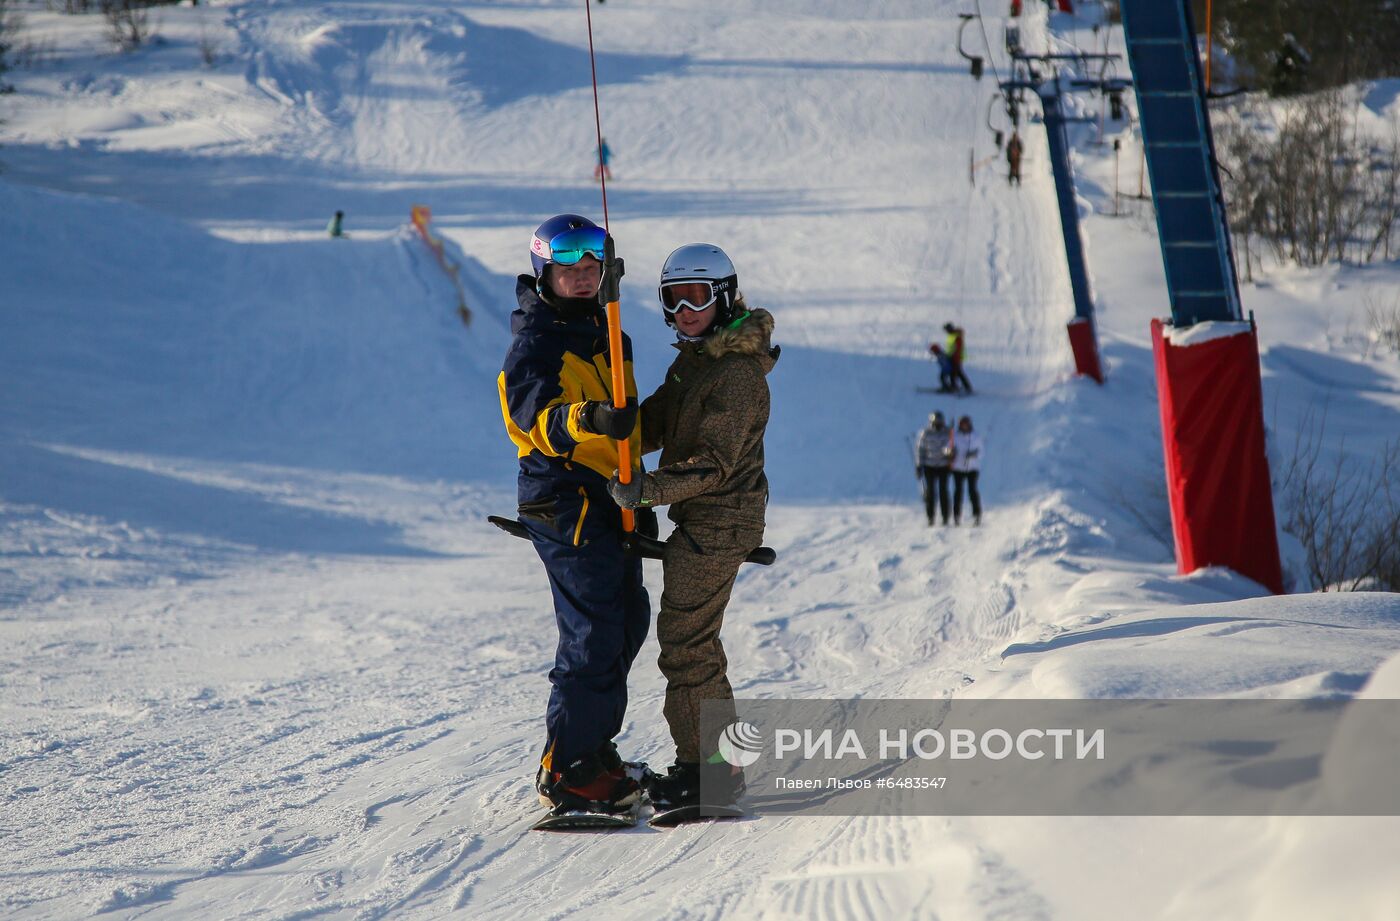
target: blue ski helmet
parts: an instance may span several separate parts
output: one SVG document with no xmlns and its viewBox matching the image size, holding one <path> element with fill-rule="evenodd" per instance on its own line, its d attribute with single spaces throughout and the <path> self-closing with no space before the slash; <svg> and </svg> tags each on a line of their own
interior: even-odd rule
<svg viewBox="0 0 1400 921">
<path fill-rule="evenodd" d="M 556 261 L 551 246 L 551 241 L 564 232 L 582 228 L 590 228 L 599 229 L 596 224 L 587 218 L 576 214 L 565 213 L 554 216 L 542 223 L 534 232 L 531 244 L 531 257 L 535 278 L 540 279 L 546 266 Z M 570 265 L 579 260 L 575 257 L 572 262 L 561 262 L 561 264 Z"/>
</svg>

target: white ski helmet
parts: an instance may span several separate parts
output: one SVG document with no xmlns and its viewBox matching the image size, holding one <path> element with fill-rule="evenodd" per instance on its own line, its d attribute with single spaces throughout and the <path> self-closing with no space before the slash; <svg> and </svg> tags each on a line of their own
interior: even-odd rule
<svg viewBox="0 0 1400 921">
<path fill-rule="evenodd" d="M 702 311 L 712 305 L 716 306 L 714 326 L 727 326 L 735 320 L 735 301 L 738 294 L 736 270 L 732 262 L 722 249 L 712 244 L 698 243 L 683 246 L 672 252 L 665 261 L 661 272 L 658 293 L 667 325 L 675 326 L 674 314 L 683 307 Z M 706 286 L 704 297 L 684 296 L 674 286 L 697 284 L 703 282 Z"/>
</svg>

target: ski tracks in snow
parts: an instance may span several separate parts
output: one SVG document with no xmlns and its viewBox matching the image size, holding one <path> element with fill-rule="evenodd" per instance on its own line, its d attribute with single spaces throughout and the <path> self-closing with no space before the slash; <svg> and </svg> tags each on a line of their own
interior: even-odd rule
<svg viewBox="0 0 1400 921">
<path fill-rule="evenodd" d="M 43 856 L 19 871 L 6 907 L 253 918 L 567 917 L 588 912 L 642 918 L 1044 917 L 1033 890 L 958 821 L 927 817 L 761 818 L 660 831 L 644 827 L 610 835 L 544 835 L 527 831 L 538 809 L 529 781 L 539 748 L 553 638 L 547 587 L 529 548 L 479 523 L 482 500 L 510 508 L 509 483 L 460 502 L 450 488 L 390 489 L 370 479 L 328 493 L 382 509 L 440 557 L 270 553 L 202 583 L 107 590 L 24 607 L 13 620 L 67 617 L 70 624 L 14 657 L 46 675 L 15 706 L 50 714 L 5 755 L 8 805 L 38 811 L 17 837 L 20 852 Z M 1063 276 L 1045 247 L 1048 188 L 982 182 L 962 215 L 964 139 L 943 129 L 972 123 L 978 108 L 953 49 L 930 45 L 931 29 L 952 34 L 956 9 L 898 6 L 906 21 L 847 23 L 861 12 L 833 2 L 792 29 L 788 17 L 727 25 L 724 60 L 679 59 L 649 87 L 618 87 L 619 108 L 639 138 L 677 140 L 631 92 L 689 94 L 715 125 L 672 149 L 684 171 L 697 145 L 706 161 L 682 195 L 671 177 L 638 178 L 619 199 L 619 236 L 660 219 L 731 244 L 779 319 L 778 340 L 793 347 L 776 369 L 770 461 L 775 495 L 767 541 L 781 553 L 777 567 L 744 569 L 724 629 L 733 680 L 741 697 L 935 697 L 954 695 L 1035 619 L 1017 596 L 1052 508 L 1033 449 L 1044 432 L 1039 400 L 1065 373 Z M 487 128 L 510 140 L 481 171 L 528 175 L 527 186 L 557 188 L 558 176 L 524 158 L 544 117 L 560 121 L 582 86 L 510 88 L 492 113 L 466 79 L 462 15 L 432 4 L 258 2 L 231 8 L 249 58 L 248 80 L 285 107 L 284 150 L 360 181 L 420 181 L 424 173 L 461 171 L 463 149 L 488 157 Z M 265 343 L 324 389 L 316 403 L 256 354 L 226 369 L 247 412 L 285 413 L 284 428 L 377 401 L 423 425 L 462 425 L 459 418 L 412 416 L 416 388 L 458 386 L 498 426 L 491 378 L 459 363 L 423 370 L 422 323 L 351 317 L 309 281 L 281 293 L 310 306 L 282 322 Z M 926 528 L 905 440 L 933 408 L 971 413 L 987 438 L 985 527 Z M 923 349 L 944 318 L 968 328 L 969 374 L 985 394 L 936 407 L 912 386 L 933 377 Z M 668 758 L 653 640 L 635 667 L 624 750 L 659 761 Z M 717 14 L 703 7 L 607 12 L 640 48 L 668 17 L 699 31 Z M 848 32 L 884 55 L 878 63 L 832 61 L 830 45 Z M 769 28 L 811 42 L 794 61 L 775 60 Z M 343 274 L 357 288 L 406 261 L 396 254 Z M 792 126 L 783 139 L 731 131 L 733 124 Z M 770 201 L 735 191 L 797 183 Z M 303 498 L 330 477 L 286 484 Z M 229 316 L 228 350 L 239 344 L 239 316 Z M 966 246 L 966 283 L 950 281 Z M 317 372 L 314 355 L 346 373 Z"/>
</svg>

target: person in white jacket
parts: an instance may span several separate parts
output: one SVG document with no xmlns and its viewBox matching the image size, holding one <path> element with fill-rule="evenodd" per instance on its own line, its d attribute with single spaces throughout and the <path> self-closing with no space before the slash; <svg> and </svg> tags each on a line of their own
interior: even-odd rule
<svg viewBox="0 0 1400 921">
<path fill-rule="evenodd" d="M 952 472 L 954 484 L 953 516 L 955 525 L 960 524 L 965 486 L 971 503 L 974 525 L 981 525 L 981 504 L 978 481 L 982 451 L 982 438 L 974 430 L 970 416 L 965 415 L 960 418 L 952 438 L 953 455 Z"/>
</svg>

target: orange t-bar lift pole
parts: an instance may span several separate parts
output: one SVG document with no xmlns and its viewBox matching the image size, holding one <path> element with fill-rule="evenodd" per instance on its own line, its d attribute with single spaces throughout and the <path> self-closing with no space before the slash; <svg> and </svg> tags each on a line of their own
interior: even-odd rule
<svg viewBox="0 0 1400 921">
<path fill-rule="evenodd" d="M 605 228 L 608 233 L 605 245 L 605 259 L 599 293 L 599 301 L 606 304 L 609 345 L 609 363 L 611 367 L 611 383 L 614 406 L 620 409 L 626 407 L 627 399 L 620 308 L 620 280 L 624 272 L 623 261 L 615 256 L 615 245 L 610 233 L 606 188 L 606 170 L 599 169 L 599 178 L 601 183 Z M 602 165 L 602 138 L 591 17 L 591 2 L 585 0 L 588 28 L 589 52 L 595 114 L 595 126 L 599 164 Z M 632 465 L 629 438 L 618 439 L 618 477 L 621 483 L 631 483 Z M 635 517 L 630 509 L 622 509 L 622 521 L 624 530 L 630 533 L 635 529 Z"/>
</svg>

